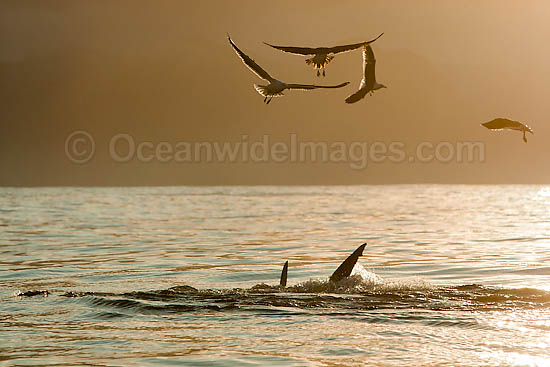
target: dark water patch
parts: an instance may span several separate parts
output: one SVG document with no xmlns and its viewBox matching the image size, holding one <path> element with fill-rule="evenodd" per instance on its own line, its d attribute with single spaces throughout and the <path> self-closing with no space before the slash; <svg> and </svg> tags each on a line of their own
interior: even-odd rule
<svg viewBox="0 0 550 367">
<path fill-rule="evenodd" d="M 129 316 L 125 314 L 114 312 L 99 312 L 89 317 L 91 318 L 89 319 L 106 320 L 113 320 L 117 319 L 128 318 Z"/>
<path fill-rule="evenodd" d="M 302 310 L 324 312 L 331 309 L 335 316 L 339 312 L 345 314 L 350 311 L 399 310 L 414 309 L 436 311 L 487 311 L 545 309 L 550 309 L 550 292 L 531 288 L 510 289 L 506 288 L 492 288 L 474 284 L 452 287 L 431 287 L 421 282 L 408 284 L 394 283 L 376 283 L 347 279 L 346 282 L 335 283 L 319 280 L 312 280 L 284 289 L 274 286 L 260 284 L 248 289 L 208 289 L 200 290 L 190 286 L 176 286 L 168 289 L 119 293 L 97 292 L 68 292 L 60 295 L 64 297 L 80 299 L 93 308 L 109 309 L 101 311 L 128 314 L 174 314 L 194 312 L 230 312 L 240 310 L 252 311 L 261 309 L 262 313 Z M 21 292 L 15 295 L 29 297 L 47 295 L 51 293 L 43 290 Z"/>
<path fill-rule="evenodd" d="M 41 296 L 46 297 L 51 293 L 47 290 L 30 290 L 26 291 L 18 291 L 14 292 L 14 295 L 18 297 L 28 297 Z"/>
<path fill-rule="evenodd" d="M 550 308 L 550 292 L 538 289 L 530 288 L 493 288 L 476 285 L 463 285 L 449 290 L 451 296 L 467 301 L 471 301 L 473 305 L 478 304 L 488 306 L 504 306 L 508 308 L 533 309 L 540 308 Z"/>
<path fill-rule="evenodd" d="M 550 275 L 550 267 L 529 267 L 531 268 L 519 269 L 514 271 L 510 271 L 518 274 L 533 275 L 537 275 L 546 276 Z"/>
<path fill-rule="evenodd" d="M 166 304 L 151 304 L 144 302 L 130 299 L 120 298 L 109 298 L 87 295 L 82 298 L 87 305 L 96 308 L 106 308 L 116 310 L 123 312 L 128 315 L 132 314 L 151 315 L 182 314 L 193 312 L 198 313 L 209 311 L 218 311 L 216 312 L 230 311 L 238 308 L 235 304 L 216 305 L 205 303 L 196 303 L 195 300 L 189 300 L 189 304 L 176 304 L 172 303 Z"/>
</svg>

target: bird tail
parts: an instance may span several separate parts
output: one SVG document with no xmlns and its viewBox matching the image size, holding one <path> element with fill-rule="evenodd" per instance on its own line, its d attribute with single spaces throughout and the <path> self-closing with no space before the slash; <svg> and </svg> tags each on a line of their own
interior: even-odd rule
<svg viewBox="0 0 550 367">
<path fill-rule="evenodd" d="M 267 86 L 254 84 L 254 87 L 258 93 L 265 97 L 279 97 L 285 95 L 281 92 L 275 93 L 273 94 L 268 91 Z"/>
<path fill-rule="evenodd" d="M 307 65 L 311 65 L 314 64 L 315 69 L 319 69 L 329 64 L 334 58 L 334 56 L 330 55 L 328 57 L 327 55 L 325 62 L 322 64 L 321 64 L 314 62 L 313 58 L 306 59 L 305 62 Z"/>
<path fill-rule="evenodd" d="M 266 86 L 254 84 L 254 87 L 258 93 L 267 98 L 268 94 Z"/>
<path fill-rule="evenodd" d="M 313 64 L 313 67 L 316 69 L 320 69 L 323 67 L 327 66 L 329 62 L 331 62 L 334 57 L 335 56 L 329 55 L 325 60 L 325 62 L 321 64 L 317 62 L 313 61 L 313 57 L 309 59 L 306 59 L 306 64 L 311 65 Z"/>
</svg>

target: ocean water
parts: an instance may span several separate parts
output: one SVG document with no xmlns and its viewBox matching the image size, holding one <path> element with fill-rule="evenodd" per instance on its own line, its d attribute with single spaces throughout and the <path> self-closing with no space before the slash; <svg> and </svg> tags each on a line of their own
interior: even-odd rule
<svg viewBox="0 0 550 367">
<path fill-rule="evenodd" d="M 65 365 L 124 366 L 128 365 L 319 366 L 550 366 L 550 186 L 522 186 L 395 185 L 391 186 L 70 188 L 0 188 L 0 365 Z M 326 281 L 334 269 L 364 241 L 368 244 L 351 277 L 337 284 Z M 277 288 L 284 261 L 289 260 L 287 289 Z"/>
</svg>

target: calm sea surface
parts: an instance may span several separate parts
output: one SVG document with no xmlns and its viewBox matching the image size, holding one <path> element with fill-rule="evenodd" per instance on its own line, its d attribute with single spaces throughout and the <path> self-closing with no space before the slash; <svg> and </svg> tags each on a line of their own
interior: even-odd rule
<svg viewBox="0 0 550 367">
<path fill-rule="evenodd" d="M 361 365 L 384 366 L 550 366 L 550 186 L 522 186 L 399 185 L 395 186 L 273 187 L 42 188 L 20 189 L 0 188 L 0 365 L 118 365 L 279 365 L 336 366 Z M 368 244 L 351 277 L 337 285 L 326 280 L 351 252 L 363 242 Z M 287 289 L 277 289 L 284 261 L 289 260 Z"/>
</svg>

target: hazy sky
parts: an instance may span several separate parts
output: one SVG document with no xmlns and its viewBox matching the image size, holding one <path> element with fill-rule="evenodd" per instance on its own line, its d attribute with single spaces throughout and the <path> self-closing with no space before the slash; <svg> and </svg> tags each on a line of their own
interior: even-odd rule
<svg viewBox="0 0 550 367">
<path fill-rule="evenodd" d="M 388 183 L 549 183 L 550 51 L 550 3 L 546 1 L 385 1 L 241 1 L 237 2 L 207 1 L 13 1 L 0 3 L 0 185 L 170 185 L 193 184 L 333 184 Z M 173 151 L 194 144 L 253 143 L 268 138 L 270 149 L 276 141 L 289 148 L 292 135 L 300 142 L 317 142 L 333 148 L 343 143 L 347 153 L 355 141 L 355 154 L 366 144 L 402 144 L 407 158 L 423 142 L 438 146 L 454 147 L 463 141 L 483 144 L 484 162 L 450 162 L 370 161 L 365 169 L 357 169 L 348 161 L 310 162 L 286 160 L 215 162 L 164 159 Z M 361 78 L 361 51 L 338 55 L 327 68 L 327 77 L 318 78 L 302 57 L 282 53 L 265 46 L 262 42 L 302 46 L 327 46 L 368 40 L 382 32 L 386 33 L 373 46 L 377 61 L 377 81 L 389 86 L 351 106 L 343 100 L 357 89 Z M 228 32 L 239 47 L 277 78 L 288 82 L 334 84 L 349 80 L 351 85 L 338 90 L 289 91 L 266 106 L 252 84 L 262 82 L 241 63 L 227 42 Z M 143 151 L 149 163 L 134 157 L 128 162 L 118 162 L 109 151 L 110 144 L 117 133 L 131 135 L 136 144 L 147 142 Z M 490 132 L 478 124 L 501 116 L 528 123 L 535 132 L 524 144 L 520 132 Z M 65 141 L 73 131 L 86 131 L 95 141 L 95 153 L 85 164 L 76 164 L 67 157 L 66 146 L 80 153 L 91 147 L 84 141 Z M 116 153 L 123 156 L 124 148 L 117 144 Z"/>
</svg>

